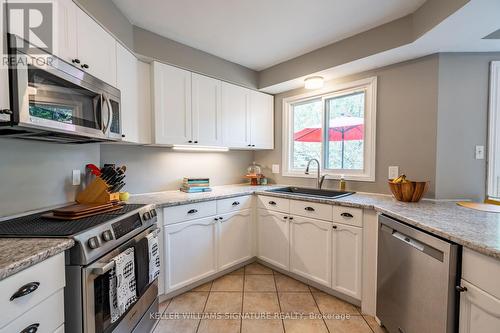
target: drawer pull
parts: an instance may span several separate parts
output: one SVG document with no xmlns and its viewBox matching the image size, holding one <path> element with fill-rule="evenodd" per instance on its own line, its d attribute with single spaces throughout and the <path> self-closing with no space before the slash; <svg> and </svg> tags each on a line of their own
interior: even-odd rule
<svg viewBox="0 0 500 333">
<path fill-rule="evenodd" d="M 468 289 L 465 287 L 461 286 L 457 286 L 455 287 L 456 291 L 461 292 L 466 292 Z"/>
<path fill-rule="evenodd" d="M 196 209 L 192 209 L 187 212 L 189 214 L 193 214 L 198 212 L 198 210 Z"/>
<path fill-rule="evenodd" d="M 11 296 L 10 301 L 12 301 L 16 299 L 27 295 L 37 290 L 40 284 L 39 282 L 31 282 L 25 285 L 24 285 L 20 288 Z"/>
<path fill-rule="evenodd" d="M 275 206 L 276 204 L 276 202 L 274 201 L 269 201 L 269 204 Z"/>
<path fill-rule="evenodd" d="M 307 211 L 308 211 L 312 212 L 316 210 L 312 207 L 308 207 L 310 206 L 303 208 Z"/>
<path fill-rule="evenodd" d="M 236 201 L 232 203 L 232 206 L 236 206 L 240 205 L 240 202 Z"/>
<path fill-rule="evenodd" d="M 337 226 L 335 225 L 332 226 L 333 229 L 337 229 Z"/>
<path fill-rule="evenodd" d="M 352 218 L 354 217 L 351 213 L 343 212 L 345 213 L 341 213 L 340 215 L 345 218 Z"/>
<path fill-rule="evenodd" d="M 38 331 L 38 327 L 41 325 L 39 323 L 35 323 L 30 325 L 21 331 L 20 333 L 34 333 Z"/>
</svg>

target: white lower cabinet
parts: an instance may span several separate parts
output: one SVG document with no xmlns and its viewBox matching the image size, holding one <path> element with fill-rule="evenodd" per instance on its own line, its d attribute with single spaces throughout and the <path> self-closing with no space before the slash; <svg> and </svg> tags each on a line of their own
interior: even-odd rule
<svg viewBox="0 0 500 333">
<path fill-rule="evenodd" d="M 362 228 L 334 223 L 333 227 L 332 246 L 332 289 L 357 299 L 361 299 L 362 262 Z"/>
<path fill-rule="evenodd" d="M 257 220 L 258 254 L 258 258 L 263 260 L 282 269 L 289 270 L 289 224 L 288 215 L 264 209 L 258 209 Z"/>
<path fill-rule="evenodd" d="M 165 281 L 165 285 L 166 293 L 187 285 L 217 272 L 217 234 L 216 232 L 217 222 L 214 217 L 207 217 L 190 221 L 165 226 L 164 233 Z"/>
<path fill-rule="evenodd" d="M 459 331 L 461 333 L 497 333 L 500 329 L 500 300 L 492 296 L 468 282 L 464 280 L 461 281 L 461 286 L 468 289 L 460 295 L 460 308 Z"/>
<path fill-rule="evenodd" d="M 218 240 L 218 258 L 219 270 L 223 270 L 252 258 L 252 216 L 250 208 L 239 211 L 225 214 L 218 217 L 219 224 L 218 231 L 219 235 Z"/>
<path fill-rule="evenodd" d="M 331 255 L 332 239 L 332 223 L 322 221 L 298 216 L 293 216 L 289 218 L 290 222 L 290 271 L 294 273 L 329 287 L 331 286 L 332 259 Z"/>
</svg>

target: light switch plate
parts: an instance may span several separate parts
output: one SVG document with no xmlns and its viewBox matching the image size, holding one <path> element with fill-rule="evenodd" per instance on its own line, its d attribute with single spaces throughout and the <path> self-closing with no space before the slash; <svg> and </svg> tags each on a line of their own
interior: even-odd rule
<svg viewBox="0 0 500 333">
<path fill-rule="evenodd" d="M 476 160 L 480 160 L 484 159 L 484 146 L 482 145 L 476 145 L 475 148 L 475 158 Z"/>
<path fill-rule="evenodd" d="M 399 175 L 399 167 L 397 166 L 389 166 L 388 169 L 388 179 L 394 179 L 398 177 Z"/>
<path fill-rule="evenodd" d="M 278 164 L 273 164 L 272 167 L 272 173 L 275 174 L 279 174 L 280 172 L 280 165 Z"/>
<path fill-rule="evenodd" d="M 81 184 L 81 174 L 80 170 L 77 169 L 72 171 L 72 185 L 77 186 Z"/>
</svg>

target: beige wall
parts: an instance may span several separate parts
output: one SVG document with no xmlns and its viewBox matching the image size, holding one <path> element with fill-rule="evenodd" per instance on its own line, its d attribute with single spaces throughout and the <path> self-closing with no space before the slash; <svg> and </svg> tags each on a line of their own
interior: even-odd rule
<svg viewBox="0 0 500 333">
<path fill-rule="evenodd" d="M 419 59 L 390 66 L 328 83 L 333 86 L 337 83 L 373 76 L 377 76 L 378 80 L 377 109 L 376 182 L 348 182 L 348 189 L 358 191 L 390 193 L 386 183 L 388 176 L 388 166 L 396 165 L 412 179 L 430 181 L 430 189 L 427 196 L 434 197 L 435 190 L 437 105 L 438 87 L 438 56 L 434 55 Z M 303 93 L 305 89 L 296 89 L 275 96 L 275 151 L 268 151 L 256 152 L 255 157 L 256 161 L 265 167 L 265 174 L 277 183 L 308 186 L 314 186 L 315 179 L 286 177 L 271 174 L 270 170 L 271 164 L 282 164 L 281 158 L 282 134 L 282 102 L 283 98 Z M 325 188 L 334 188 L 338 186 L 336 181 L 328 180 L 325 184 Z"/>
<path fill-rule="evenodd" d="M 442 198 L 455 199 L 468 198 L 480 201 L 484 199 L 486 191 L 486 159 L 480 160 L 475 159 L 475 145 L 487 145 L 487 128 L 489 84 L 489 70 L 490 62 L 494 60 L 500 60 L 500 53 L 447 53 L 439 55 L 439 81 L 438 128 L 436 179 L 437 185 L 436 198 Z"/>
<path fill-rule="evenodd" d="M 132 193 L 136 193 L 179 189 L 183 177 L 210 177 L 211 186 L 241 183 L 245 181 L 243 177 L 247 168 L 253 160 L 253 152 L 248 151 L 212 152 L 175 152 L 168 148 L 118 145 L 102 145 L 101 146 L 101 163 L 114 163 L 127 166 L 127 175 L 126 180 L 127 186 L 123 189 Z"/>
</svg>

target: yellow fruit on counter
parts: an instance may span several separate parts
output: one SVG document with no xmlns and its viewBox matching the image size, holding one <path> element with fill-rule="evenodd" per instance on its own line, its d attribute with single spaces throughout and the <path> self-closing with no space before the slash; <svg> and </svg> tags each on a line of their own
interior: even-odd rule
<svg viewBox="0 0 500 333">
<path fill-rule="evenodd" d="M 406 178 L 406 174 L 405 176 L 404 174 L 394 179 L 393 180 L 392 182 L 395 183 L 405 183 L 407 182 Z"/>
<path fill-rule="evenodd" d="M 129 192 L 121 192 L 120 191 L 119 196 L 120 201 L 128 201 L 128 200 L 130 196 Z"/>
</svg>

